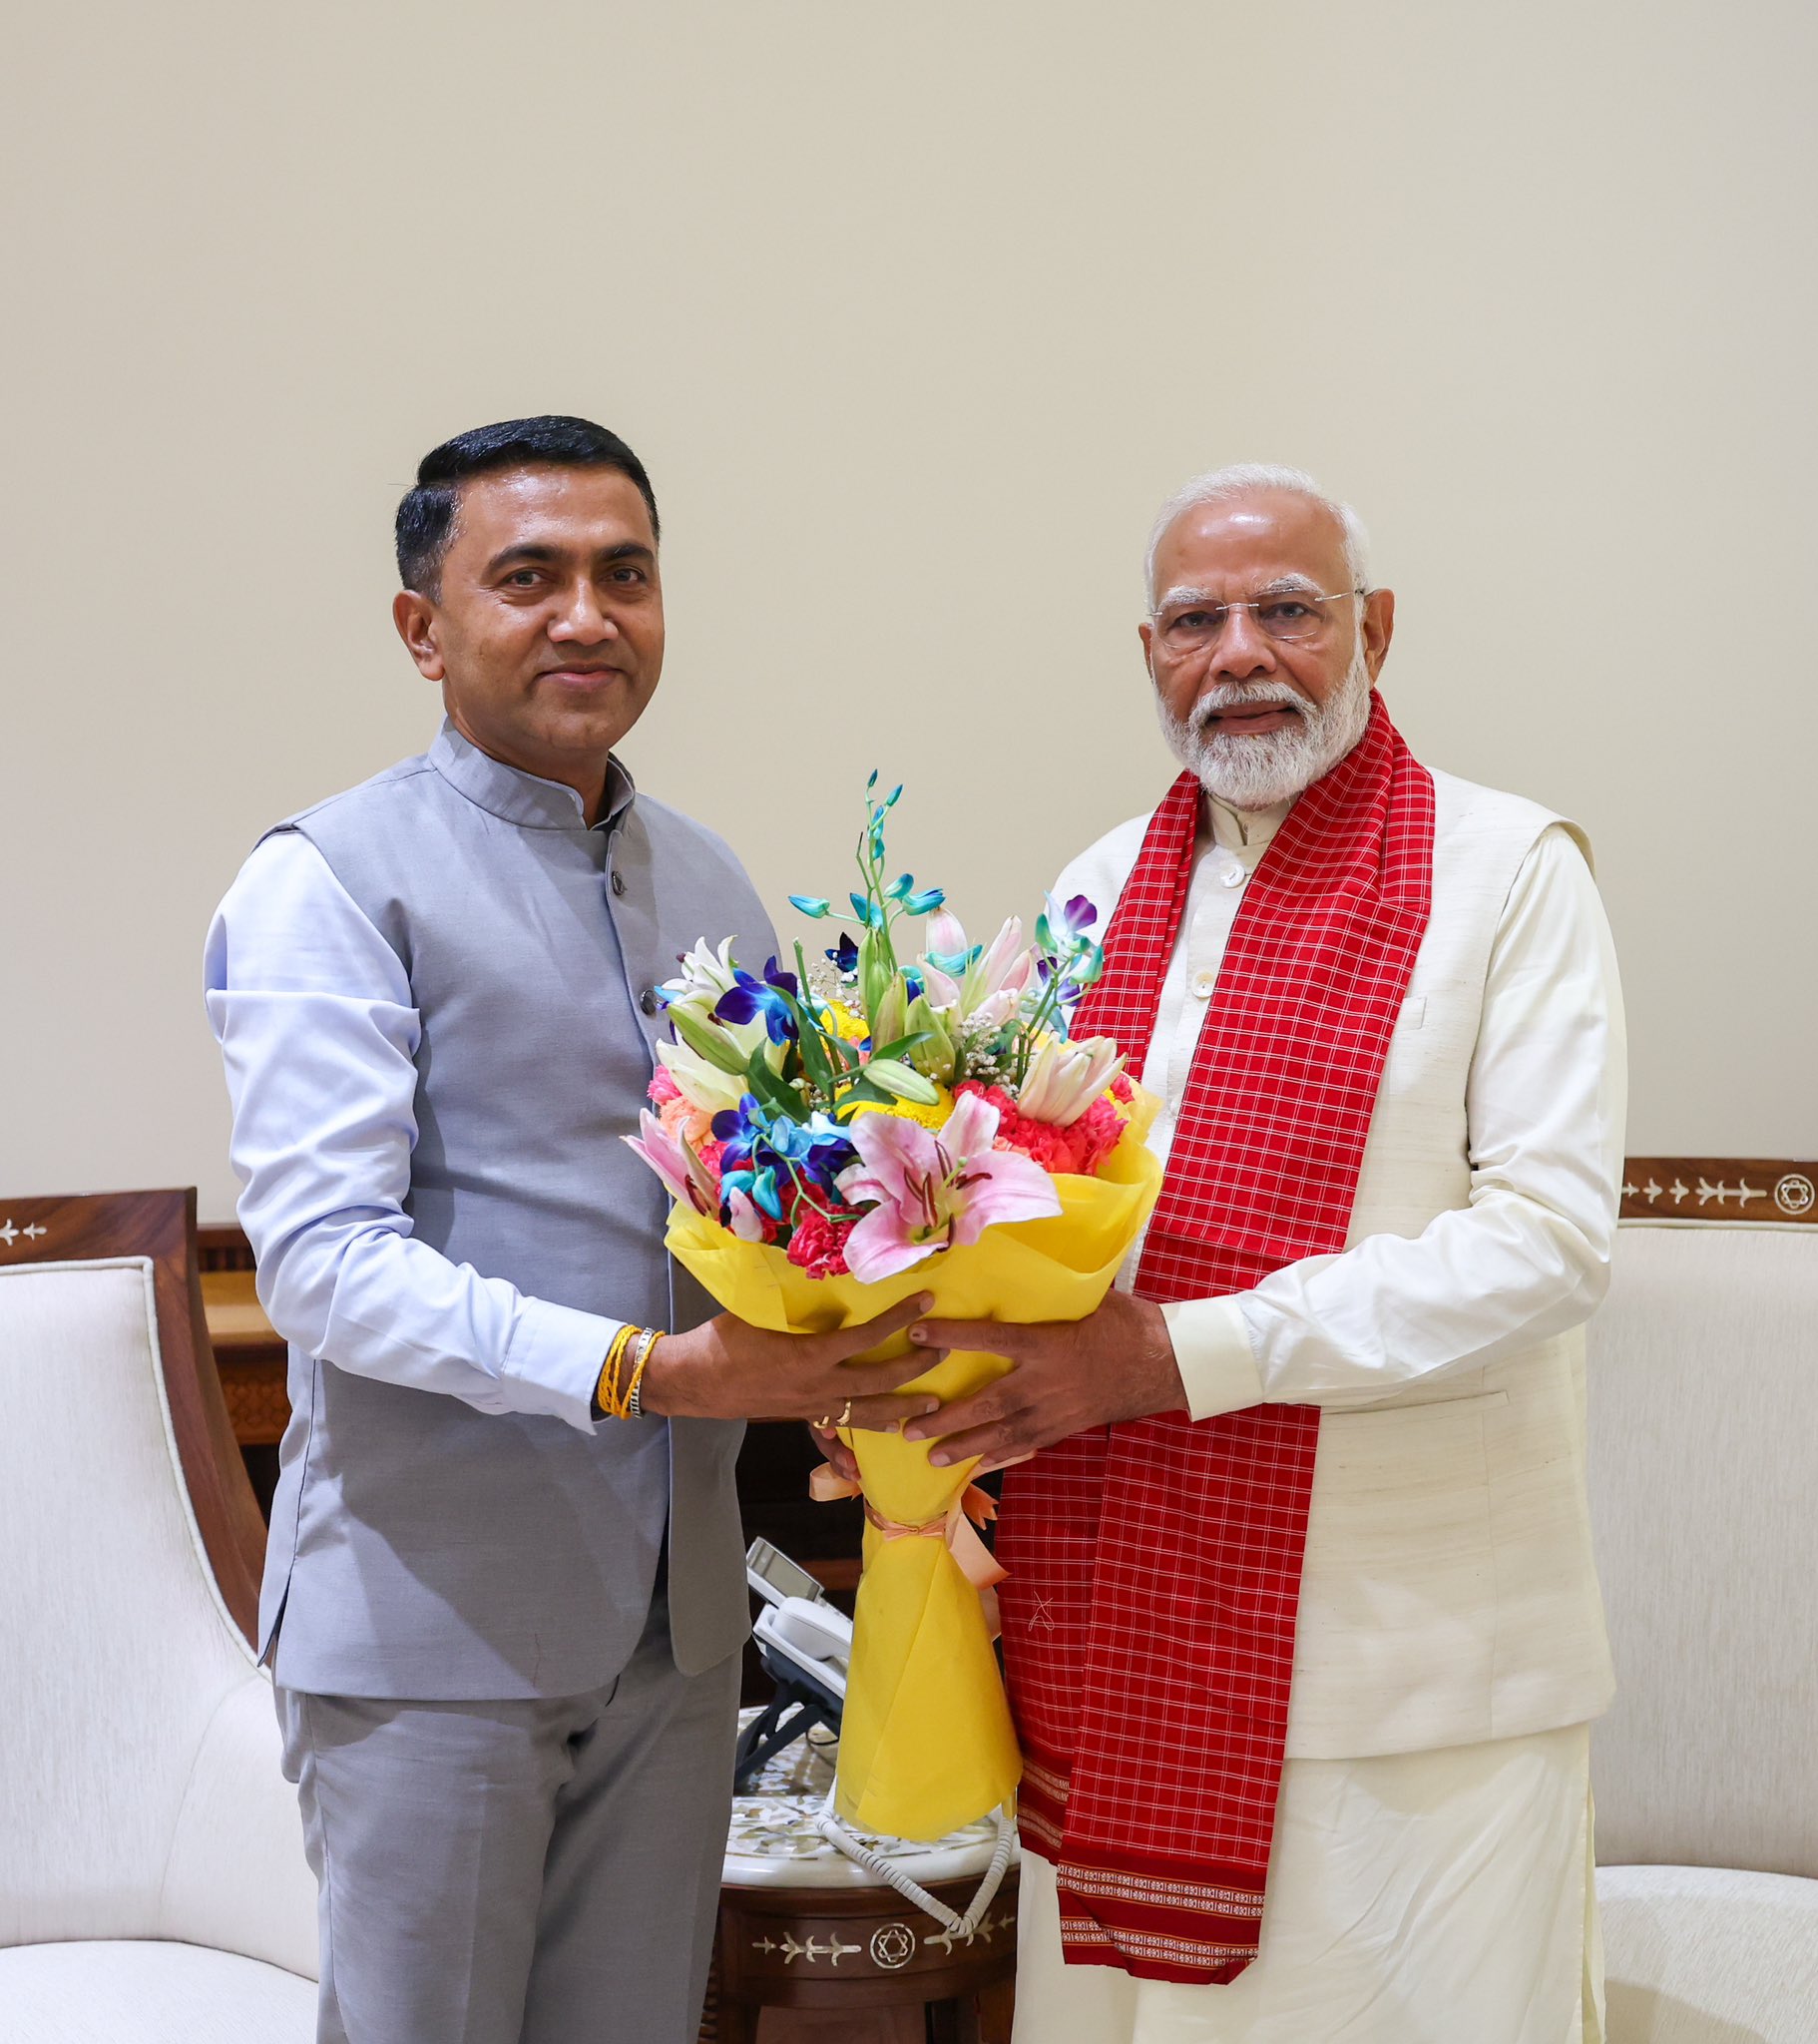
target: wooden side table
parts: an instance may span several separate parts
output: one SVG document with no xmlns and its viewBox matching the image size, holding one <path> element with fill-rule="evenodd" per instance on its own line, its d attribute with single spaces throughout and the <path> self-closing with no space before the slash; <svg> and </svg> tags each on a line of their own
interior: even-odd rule
<svg viewBox="0 0 1818 2044">
<path fill-rule="evenodd" d="M 715 2044 L 757 2044 L 759 2010 L 769 2008 L 837 2014 L 846 2038 L 861 2039 L 873 2034 L 866 2022 L 889 2010 L 920 2013 L 928 2044 L 981 2044 L 980 1997 L 1014 1974 L 1017 1875 L 1010 1873 L 971 1943 L 958 1940 L 885 1886 L 842 1890 L 722 1886 L 719 1916 Z M 930 1892 L 956 1910 L 964 1912 L 978 1883 L 978 1874 L 930 1885 Z"/>
<path fill-rule="evenodd" d="M 1018 1874 L 1015 1859 L 972 1936 L 961 1938 L 821 1839 L 812 1822 L 833 1776 L 828 1756 L 797 1744 L 766 1766 L 753 1794 L 736 1797 L 722 1879 L 712 1994 L 704 2033 L 718 2044 L 754 2044 L 782 2025 L 758 2024 L 765 2009 L 836 2017 L 847 2040 L 908 2036 L 934 2044 L 982 2044 L 980 1997 L 1008 1984 L 1014 1972 Z M 865 1838 L 957 1914 L 967 1911 L 994 1850 L 996 1829 L 988 1818 L 931 1845 Z"/>
</svg>

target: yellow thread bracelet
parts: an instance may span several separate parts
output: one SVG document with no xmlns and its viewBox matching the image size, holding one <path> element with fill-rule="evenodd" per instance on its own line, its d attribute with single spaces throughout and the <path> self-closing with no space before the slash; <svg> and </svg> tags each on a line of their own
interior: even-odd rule
<svg viewBox="0 0 1818 2044">
<path fill-rule="evenodd" d="M 624 1356 L 633 1339 L 645 1330 L 627 1322 L 617 1330 L 609 1346 L 597 1385 L 596 1400 L 604 1416 L 622 1417 L 619 1384 Z"/>
</svg>

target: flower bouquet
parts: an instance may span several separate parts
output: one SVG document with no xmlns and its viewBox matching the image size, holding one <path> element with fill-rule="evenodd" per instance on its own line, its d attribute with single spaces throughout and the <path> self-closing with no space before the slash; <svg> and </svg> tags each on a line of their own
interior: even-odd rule
<svg viewBox="0 0 1818 2044">
<path fill-rule="evenodd" d="M 667 1247 L 725 1308 L 759 1327 L 808 1333 L 853 1324 L 923 1290 L 944 1318 L 1080 1319 L 1099 1305 L 1153 1205 L 1160 1173 L 1143 1140 L 1156 1105 L 1128 1078 L 1115 1043 L 1070 1040 L 1069 1011 L 1104 968 L 1090 901 L 1049 902 L 1029 941 L 1015 918 L 987 945 L 971 945 L 940 891 L 886 877 L 885 822 L 903 790 L 878 798 L 872 774 L 858 853 L 864 888 L 849 895 L 852 926 L 812 969 L 796 944 L 792 972 L 771 958 L 759 975 L 702 942 L 662 991 L 671 1025 L 634 1145 L 675 1198 Z M 991 1499 L 968 1484 L 976 1462 L 941 1468 L 899 1433 L 845 1431 L 861 1471 L 867 1522 L 835 1802 L 847 1823 L 911 1838 L 934 1838 L 1011 1800 L 1021 1767 L 980 1593 L 1001 1576 L 967 1520 L 991 1515 Z M 905 1388 L 950 1400 L 978 1389 L 1011 1366 L 999 1356 L 951 1351 Z M 827 899 L 791 896 L 794 907 L 817 921 L 836 915 Z M 879 1354 L 907 1352 L 902 1335 Z"/>
</svg>

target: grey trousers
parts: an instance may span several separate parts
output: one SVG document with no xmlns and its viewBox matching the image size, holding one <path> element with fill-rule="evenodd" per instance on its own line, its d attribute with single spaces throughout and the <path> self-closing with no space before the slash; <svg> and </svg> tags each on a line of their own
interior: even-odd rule
<svg viewBox="0 0 1818 2044">
<path fill-rule="evenodd" d="M 696 2044 L 729 1814 L 739 1656 L 697 1677 L 682 1676 L 671 1657 L 666 1605 L 660 1596 L 639 1650 L 613 1686 L 562 1700 L 451 1703 L 352 1699 L 277 1690 L 285 1774 L 299 1788 L 308 1858 L 318 1882 L 321 1959 L 317 2044 Z"/>
</svg>

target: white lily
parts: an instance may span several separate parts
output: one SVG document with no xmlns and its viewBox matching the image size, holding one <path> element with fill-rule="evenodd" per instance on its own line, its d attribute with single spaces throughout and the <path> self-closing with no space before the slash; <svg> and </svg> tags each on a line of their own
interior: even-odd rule
<svg viewBox="0 0 1818 2044">
<path fill-rule="evenodd" d="M 740 1025 L 713 1020 L 713 1011 L 720 998 L 735 985 L 735 971 L 730 955 L 732 939 L 726 938 L 714 949 L 702 938 L 681 960 L 681 973 L 661 986 L 669 1010 L 682 1010 L 700 1025 L 720 1032 L 746 1057 L 767 1035 L 761 1017 Z"/>
<path fill-rule="evenodd" d="M 703 938 L 681 958 L 681 974 L 663 984 L 662 991 L 672 1006 L 687 1005 L 705 1019 L 717 1001 L 734 983 L 734 969 L 730 958 L 731 938 L 726 938 L 714 950 Z"/>
<path fill-rule="evenodd" d="M 697 1108 L 709 1114 L 737 1107 L 746 1087 L 742 1076 L 724 1072 L 679 1041 L 658 1043 L 656 1056 L 669 1071 L 684 1097 Z"/>
<path fill-rule="evenodd" d="M 1125 1061 L 1110 1038 L 1092 1038 L 1074 1044 L 1050 1037 L 1039 1046 L 1016 1098 L 1019 1113 L 1030 1120 L 1065 1128 L 1077 1121 L 1123 1067 Z"/>
</svg>

